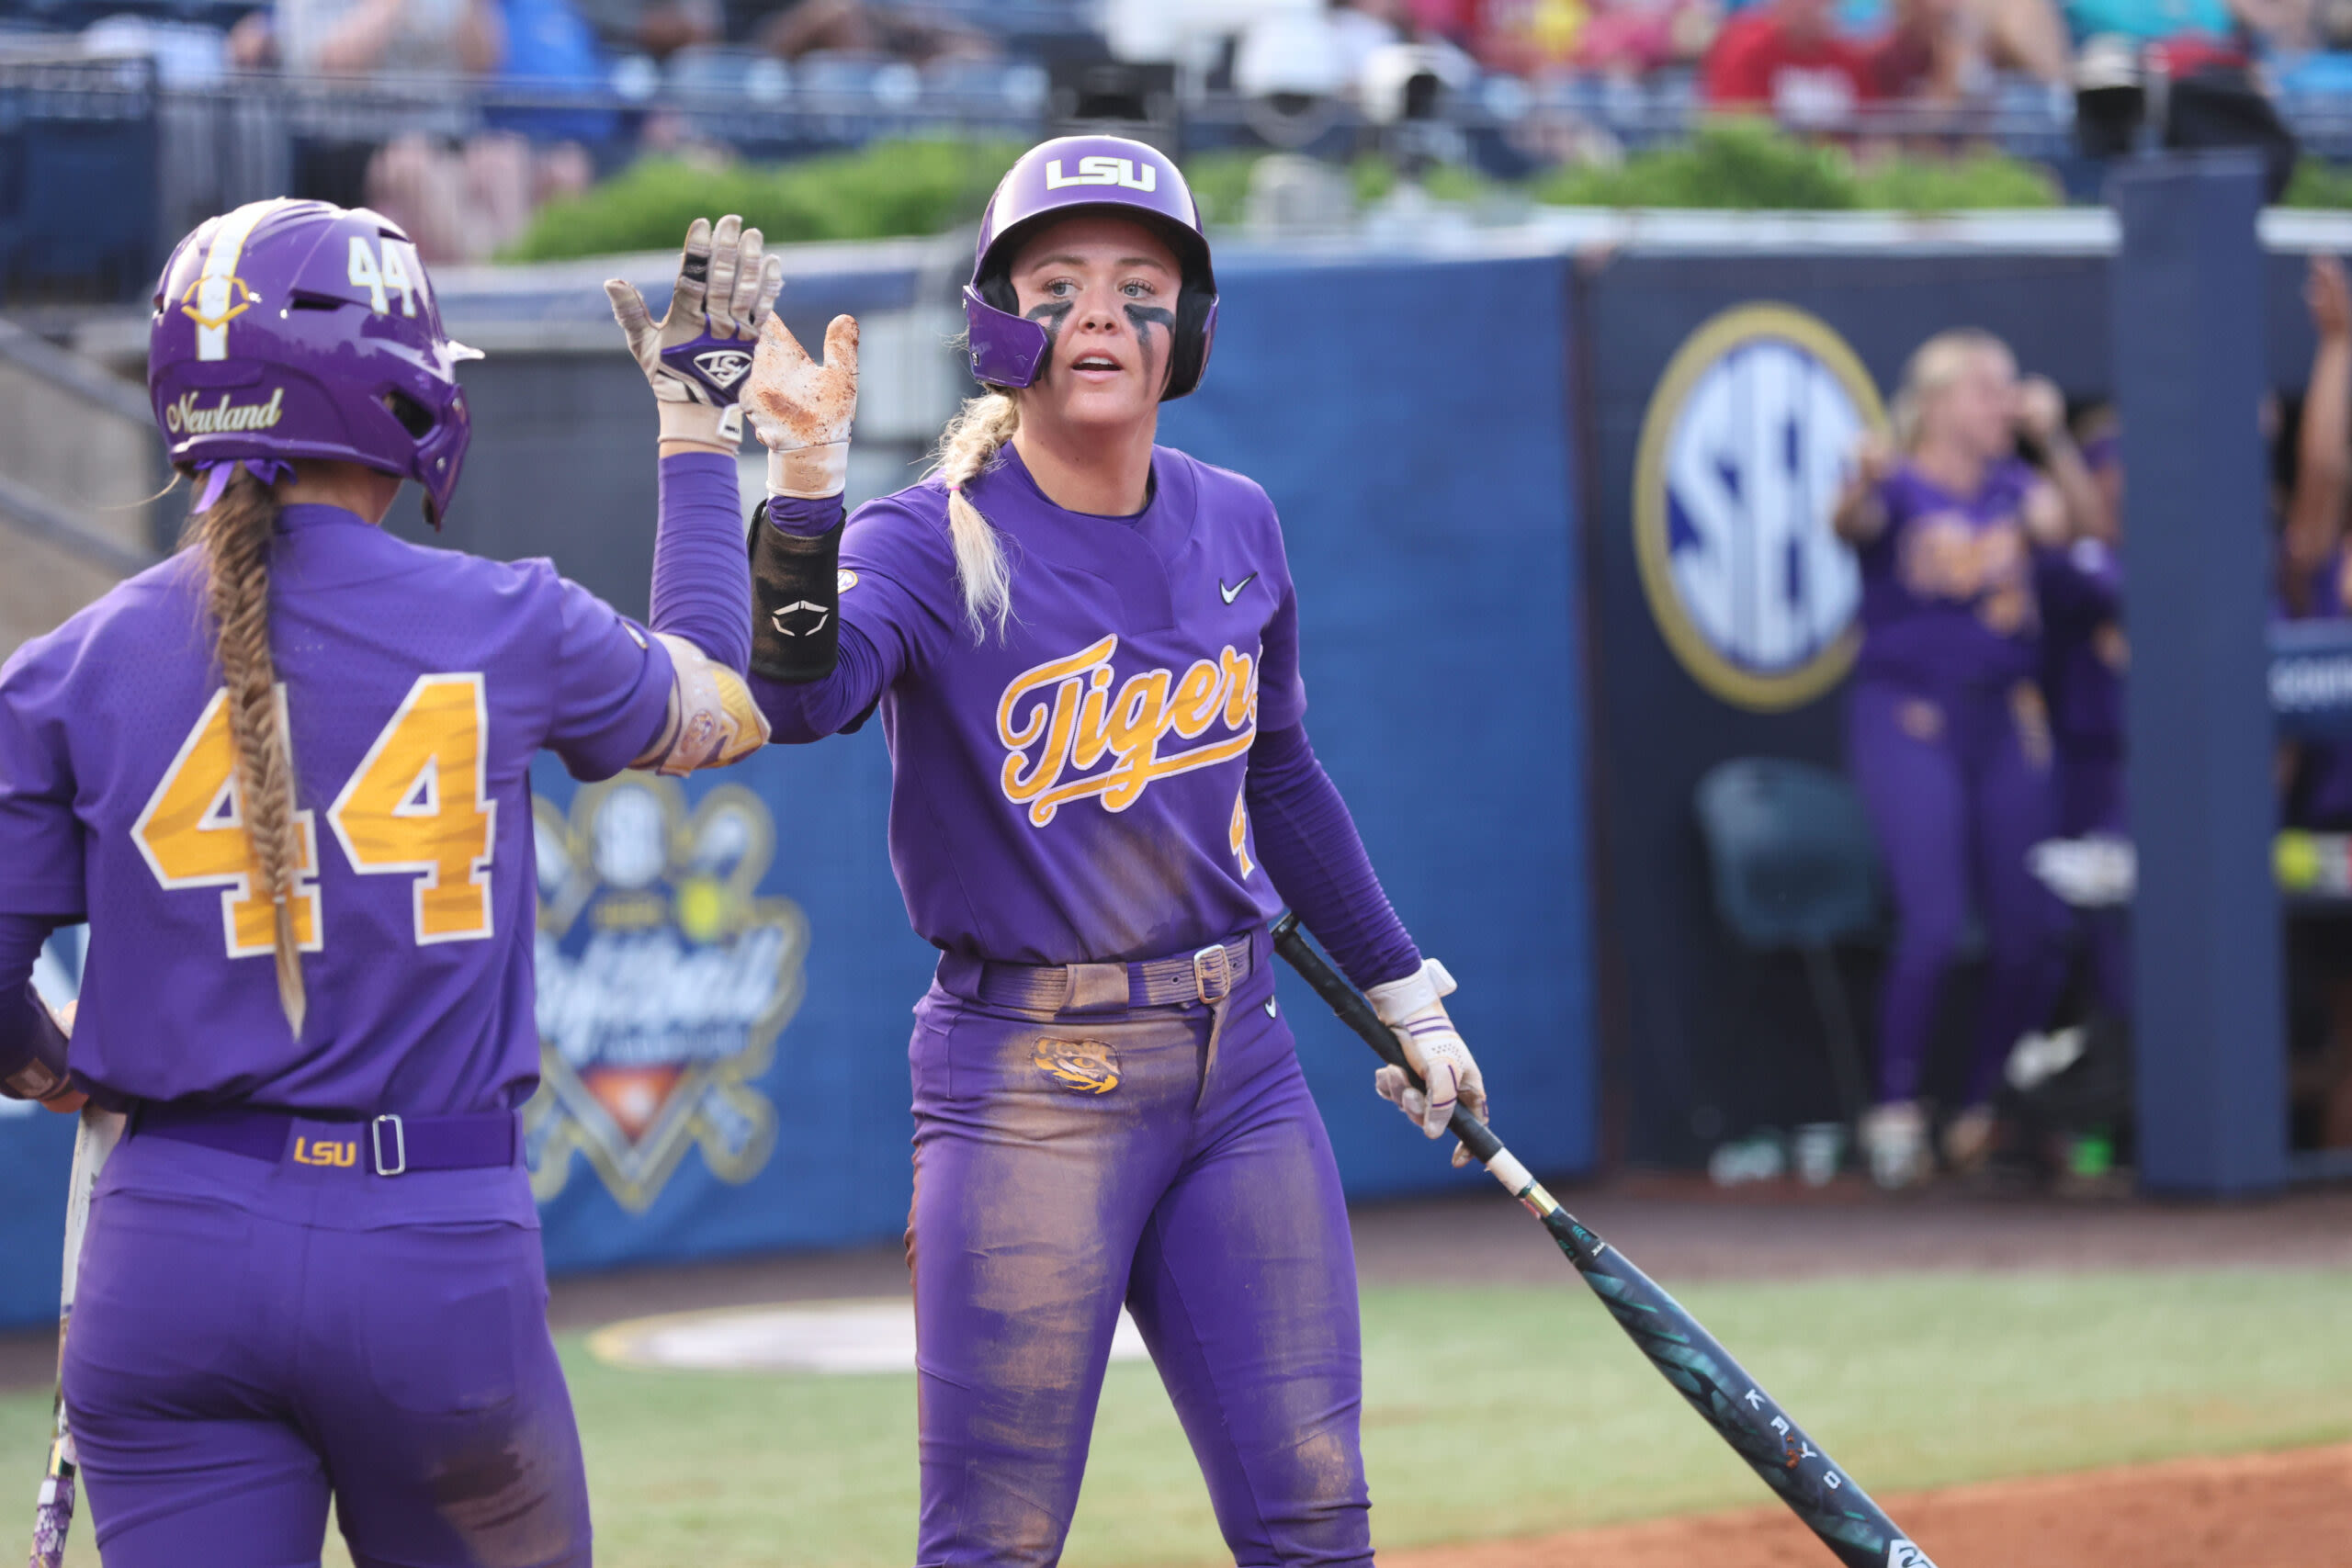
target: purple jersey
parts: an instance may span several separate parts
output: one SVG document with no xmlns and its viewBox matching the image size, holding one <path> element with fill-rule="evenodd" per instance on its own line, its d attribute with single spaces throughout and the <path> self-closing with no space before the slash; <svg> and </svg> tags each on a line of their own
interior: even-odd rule
<svg viewBox="0 0 2352 1568">
<path fill-rule="evenodd" d="M 1857 674 L 1931 688 L 2007 684 L 2035 672 L 2038 627 L 2030 549 L 2020 516 L 2023 500 L 2038 480 L 2030 468 L 2013 458 L 1989 465 L 1973 497 L 1954 497 L 1905 462 L 1882 481 L 1878 493 L 1888 521 L 1879 536 L 1860 548 L 1862 643 Z"/>
<path fill-rule="evenodd" d="M 294 916 L 311 1006 L 301 1039 L 292 1039 L 274 986 L 271 904 L 250 897 L 254 862 L 240 824 L 224 700 L 195 558 L 180 556 L 124 583 L 0 667 L 0 910 L 90 920 L 90 944 L 72 1055 L 79 1075 L 123 1097 L 236 1100 L 324 1114 L 453 1114 L 517 1107 L 537 1082 L 538 1053 L 532 995 L 537 889 L 526 765 L 544 746 L 585 778 L 612 774 L 653 740 L 672 684 L 666 653 L 615 612 L 542 561 L 505 564 L 408 544 L 333 506 L 289 505 L 271 551 L 271 647 L 286 698 L 305 854 Z"/>
<path fill-rule="evenodd" d="M 967 486 L 967 495 L 1001 535 L 1015 570 L 1009 631 L 977 645 L 964 619 L 941 484 L 936 479 L 862 506 L 843 535 L 841 615 L 876 648 L 885 664 L 880 712 L 894 761 L 890 853 L 914 930 L 942 949 L 1000 960 L 1048 964 L 1134 960 L 1189 951 L 1269 919 L 1281 904 L 1258 860 L 1242 796 L 1249 750 L 1257 731 L 1297 725 L 1306 705 L 1298 673 L 1295 599 L 1273 507 L 1257 484 L 1164 446 L 1153 449 L 1153 499 L 1131 519 L 1074 514 L 1046 499 L 1010 445 L 998 466 Z"/>
<path fill-rule="evenodd" d="M 2041 680 L 2060 760 L 2077 756 L 2110 758 L 2120 755 L 2124 738 L 2123 682 L 2129 657 L 2121 625 L 2122 566 L 2119 553 L 2099 540 L 2085 538 L 2063 549 L 2040 550 L 2035 553 L 2035 582 L 2042 626 Z"/>
</svg>

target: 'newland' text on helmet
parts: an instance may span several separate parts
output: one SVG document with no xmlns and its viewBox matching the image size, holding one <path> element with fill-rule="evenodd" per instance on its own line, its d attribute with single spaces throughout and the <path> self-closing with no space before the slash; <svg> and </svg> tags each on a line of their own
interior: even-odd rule
<svg viewBox="0 0 2352 1568">
<path fill-rule="evenodd" d="M 1045 223 L 1084 210 L 1102 210 L 1144 221 L 1161 232 L 1178 258 L 1182 272 L 1170 377 L 1162 399 L 1181 398 L 1198 385 L 1213 344 L 1217 301 L 1216 286 L 1197 204 L 1174 162 L 1146 143 L 1124 138 L 1095 135 L 1053 139 L 1027 152 L 1003 177 L 982 217 L 973 274 L 964 291 L 972 374 L 984 385 L 1018 389 L 1036 382 L 1050 344 L 1046 327 L 1021 316 L 1008 272 L 1023 242 Z"/>
<path fill-rule="evenodd" d="M 184 468 L 233 459 L 341 459 L 418 481 L 425 492 L 427 515 L 437 525 L 457 485 L 470 434 L 469 415 L 453 368 L 477 354 L 447 337 L 425 271 L 403 230 L 375 212 L 281 198 L 250 204 L 201 224 L 172 253 L 154 297 L 148 360 L 151 400 L 173 464 Z"/>
</svg>

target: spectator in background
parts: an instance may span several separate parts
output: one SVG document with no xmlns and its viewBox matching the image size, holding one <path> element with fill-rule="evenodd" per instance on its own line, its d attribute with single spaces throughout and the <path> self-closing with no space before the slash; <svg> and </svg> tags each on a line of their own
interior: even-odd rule
<svg viewBox="0 0 2352 1568">
<path fill-rule="evenodd" d="M 661 62 L 684 48 L 716 44 L 723 35 L 724 17 L 718 0 L 573 0 L 578 16 L 593 29 L 604 52 L 614 57 L 640 53 Z"/>
<path fill-rule="evenodd" d="M 2317 342 L 2299 417 L 2283 423 L 2274 474 L 2274 511 L 2281 525 L 2278 553 L 2278 615 L 2287 620 L 2352 619 L 2352 551 L 2346 548 L 2346 507 L 2352 495 L 2352 296 L 2340 264 L 2334 257 L 2312 257 L 2305 294 Z M 2312 1120 L 2309 1129 L 2320 1147 L 2352 1147 L 2352 922 L 2341 915 L 2310 914 L 2290 923 L 2288 943 L 2292 1089 Z M 2326 832 L 2352 832 L 2352 745 L 2308 743 L 2281 750 L 2282 819 L 2290 827 Z"/>
<path fill-rule="evenodd" d="M 1571 71 L 1636 76 L 1669 64 L 1696 62 L 1713 38 L 1721 17 L 1719 0 L 1485 0 L 1471 44 L 1478 60 L 1490 69 L 1528 76 Z"/>
<path fill-rule="evenodd" d="M 249 15 L 231 35 L 232 58 L 246 69 L 276 64 L 289 75 L 479 77 L 498 73 L 539 86 L 594 78 L 602 71 L 592 36 L 567 0 L 278 0 L 269 12 Z M 521 117 L 525 130 L 494 129 L 456 146 L 420 132 L 402 135 L 379 147 L 353 143 L 312 144 L 298 159 L 295 193 L 344 205 L 366 205 L 401 223 L 428 264 L 482 261 L 519 235 L 538 206 L 556 196 L 586 188 L 594 165 L 576 140 L 580 116 L 546 110 L 536 122 Z"/>
<path fill-rule="evenodd" d="M 495 70 L 504 52 L 503 31 L 496 6 L 488 0 L 278 0 L 268 9 L 249 14 L 231 31 L 229 45 L 232 62 L 243 69 L 277 66 L 293 74 L 365 75 L 396 73 L 434 75 L 479 74 Z"/>
<path fill-rule="evenodd" d="M 962 25 L 945 13 L 916 6 L 901 6 L 873 4 L 871 0 L 783 0 L 782 5 L 760 6 L 761 15 L 751 29 L 759 48 L 790 61 L 819 51 L 886 55 L 920 65 L 942 59 L 989 59 L 1000 52 L 994 40 Z"/>
<path fill-rule="evenodd" d="M 2017 72 L 2052 85 L 2068 80 L 2072 54 L 2064 26 L 2050 0 L 1894 0 L 1888 28 L 1870 46 L 1872 95 L 1883 100 L 1951 105 L 1982 95 L 1995 71 Z"/>
<path fill-rule="evenodd" d="M 2216 41 L 2229 39 L 2238 28 L 2229 0 L 2064 0 L 2065 24 L 2078 41 L 2109 35 L 2148 43 L 2198 35 Z"/>
<path fill-rule="evenodd" d="M 1416 29 L 1408 0 L 1329 0 L 1328 20 L 1335 50 L 1348 82 L 1360 80 L 1366 62 L 1377 50 L 1409 40 Z"/>
<path fill-rule="evenodd" d="M 1869 51 L 1835 28 L 1834 0 L 1767 0 L 1734 16 L 1716 35 L 1702 65 L 1703 96 L 1710 109 L 1762 110 L 1793 127 L 1831 127 L 1842 122 L 1872 96 Z"/>
<path fill-rule="evenodd" d="M 1866 66 L 1871 97 L 1883 101 L 1943 106 L 1959 105 L 1981 95 L 1991 70 L 1974 18 L 1964 0 L 1894 0 L 1891 26 L 1866 48 Z"/>
<path fill-rule="evenodd" d="M 1894 446 L 1870 437 L 1833 514 L 1833 526 L 1860 558 L 1862 642 L 1849 708 L 1850 765 L 1887 867 L 1899 924 L 1880 1004 L 1880 1093 L 1860 1131 L 1873 1179 L 1890 1189 L 1921 1180 L 1932 1162 L 1920 1092 L 1939 995 L 1973 905 L 1985 931 L 1991 964 L 1960 1110 L 1946 1130 L 1946 1156 L 1960 1167 L 1982 1157 L 1992 1136 L 1991 1097 L 2010 1046 L 2045 1021 L 2064 981 L 2064 911 L 2028 869 L 2027 852 L 2053 828 L 2049 720 L 2035 682 L 2040 632 L 2031 576 L 2031 547 L 2060 544 L 2086 523 L 2092 487 L 2064 426 L 2064 401 L 2046 381 L 2018 385 L 2012 355 L 1996 337 L 1961 330 L 1933 337 L 1912 355 L 1894 405 Z M 2050 455 L 2054 479 L 2040 477 L 2014 454 L 2021 434 Z"/>
</svg>

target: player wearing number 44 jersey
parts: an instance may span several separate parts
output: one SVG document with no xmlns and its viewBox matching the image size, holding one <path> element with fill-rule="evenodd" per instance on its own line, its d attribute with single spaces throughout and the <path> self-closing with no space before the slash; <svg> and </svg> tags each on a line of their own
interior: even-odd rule
<svg viewBox="0 0 2352 1568">
<path fill-rule="evenodd" d="M 406 544 L 377 526 L 404 479 L 419 481 L 436 521 L 455 491 L 470 427 L 429 282 L 401 231 L 372 212 L 272 200 L 208 221 L 175 251 L 153 301 L 150 386 L 173 462 L 197 484 L 190 547 L 20 649 L 0 672 L 0 1082 L 62 1108 L 88 1093 L 128 1105 L 132 1119 L 93 1202 L 62 1379 L 102 1558 L 108 1568 L 288 1568 L 319 1562 L 331 1491 L 355 1562 L 419 1568 L 586 1564 L 591 1542 L 578 1437 L 543 1315 L 544 1272 L 514 1119 L 538 1074 L 532 984 L 535 863 L 526 769 L 543 747 L 586 778 L 638 764 L 675 772 L 735 760 L 764 738 L 743 685 L 745 570 L 733 495 L 731 396 L 693 367 L 697 355 L 744 351 L 780 280 L 753 231 L 696 225 L 667 321 L 622 312 L 662 396 L 662 497 L 650 634 L 539 562 L 507 565 Z M 88 920 L 85 983 L 70 1047 L 26 984 L 35 950 L 54 925 Z"/>
<path fill-rule="evenodd" d="M 974 376 L 989 388 L 944 436 L 937 475 L 841 518 L 855 382 L 855 323 L 836 320 L 819 366 L 775 322 L 762 342 L 744 407 L 770 457 L 769 494 L 754 536 L 754 690 L 780 740 L 808 741 L 857 726 L 876 705 L 892 753 L 891 854 L 914 927 L 943 952 L 912 1039 L 916 1190 L 909 1235 L 919 1335 L 922 1565 L 1053 1563 L 1070 1522 L 1110 1341 L 1122 1303 L 1132 1309 L 1190 1437 L 1238 1564 L 1369 1562 L 1368 1504 L 1358 1444 L 1359 1338 L 1350 1235 L 1329 1147 L 1275 1001 L 1267 921 L 1287 900 L 1372 997 L 1431 1087 L 1426 1099 L 1389 1067 L 1377 1085 L 1436 1137 L 1460 1100 L 1480 1111 L 1484 1087 L 1440 999 L 1453 986 L 1390 912 L 1342 803 L 1306 744 L 1295 594 L 1272 506 L 1255 483 L 1153 443 L 1159 400 L 1191 391 L 1209 358 L 1217 295 L 1194 204 L 1174 164 L 1137 141 L 1091 136 L 1046 142 L 1020 159 L 992 198 L 967 301 Z"/>
</svg>

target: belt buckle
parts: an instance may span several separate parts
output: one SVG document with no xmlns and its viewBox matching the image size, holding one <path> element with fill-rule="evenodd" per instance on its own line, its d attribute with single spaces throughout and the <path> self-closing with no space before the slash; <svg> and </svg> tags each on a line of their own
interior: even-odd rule
<svg viewBox="0 0 2352 1568">
<path fill-rule="evenodd" d="M 375 1118 L 370 1126 L 374 1174 L 382 1177 L 395 1177 L 404 1174 L 407 1169 L 404 1124 L 398 1114 L 385 1114 Z M 394 1134 L 396 1163 L 388 1168 L 384 1155 L 383 1132 L 389 1122 Z"/>
<path fill-rule="evenodd" d="M 1227 949 L 1221 944 L 1215 944 L 1199 949 L 1192 957 L 1193 973 L 1199 999 L 1204 1004 L 1213 1005 L 1222 1001 L 1230 994 L 1232 983 L 1231 960 Z"/>
</svg>

